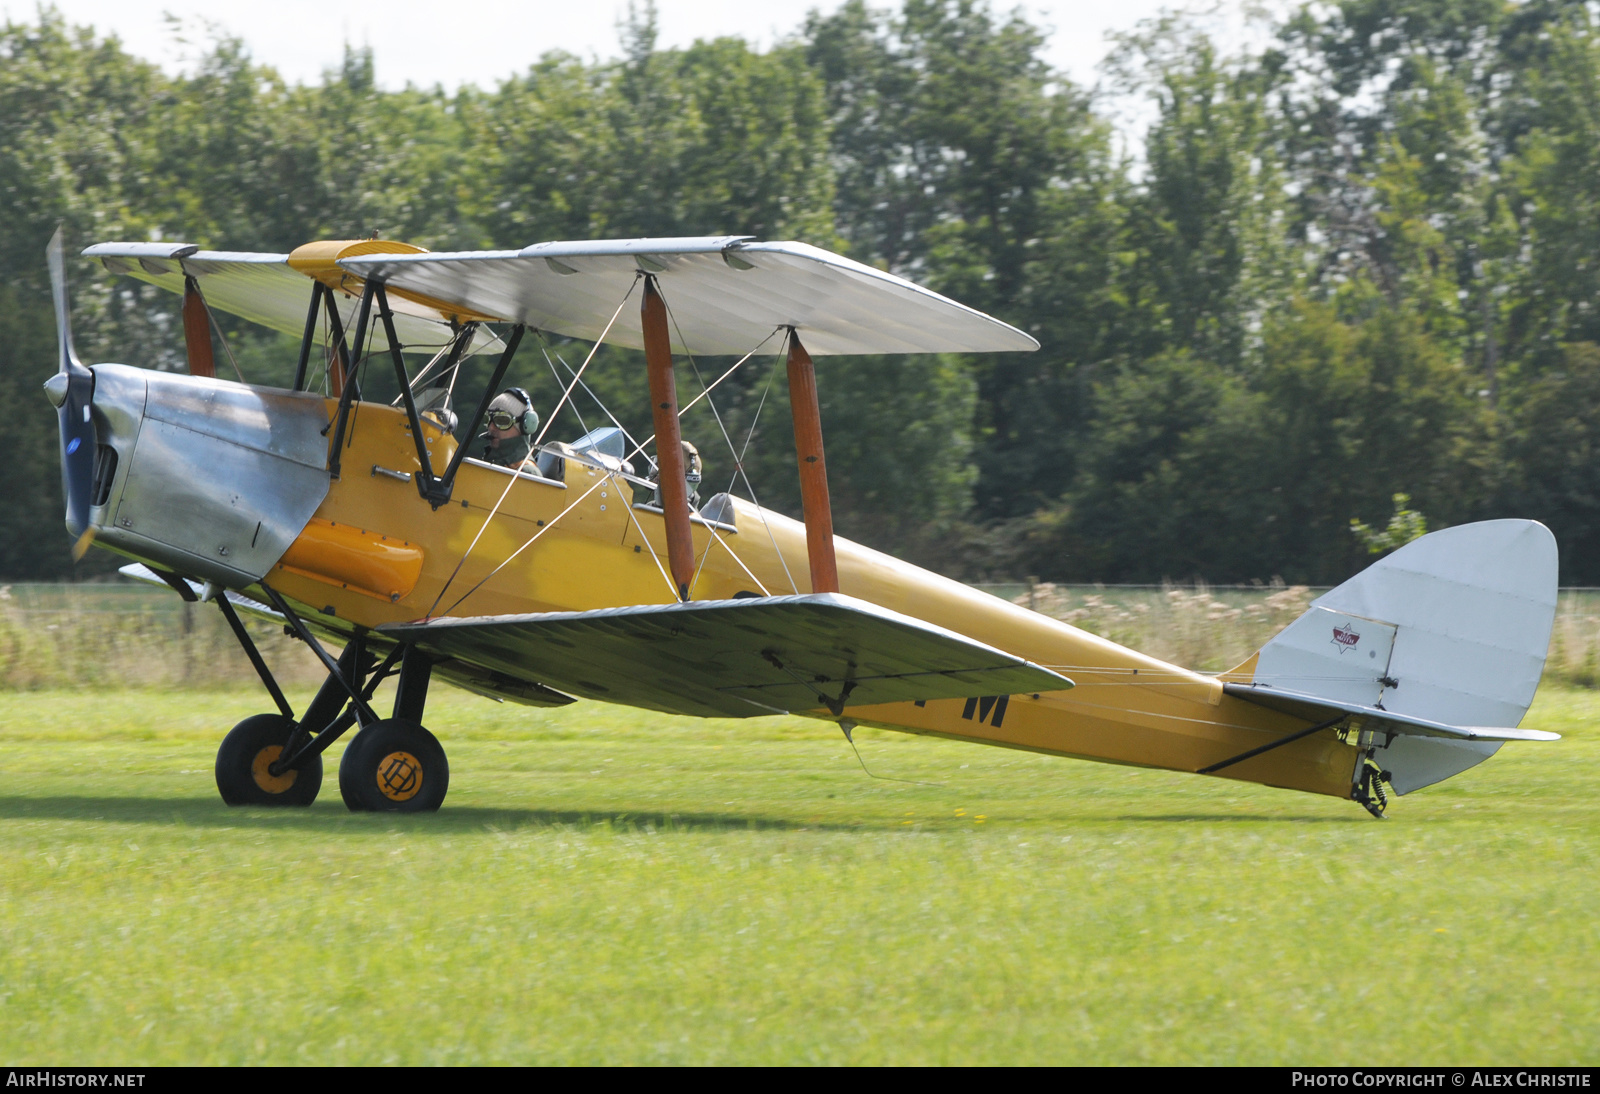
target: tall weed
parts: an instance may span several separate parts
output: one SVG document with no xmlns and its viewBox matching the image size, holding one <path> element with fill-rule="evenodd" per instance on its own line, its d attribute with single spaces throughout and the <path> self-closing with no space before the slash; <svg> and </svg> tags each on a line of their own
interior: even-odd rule
<svg viewBox="0 0 1600 1094">
<path fill-rule="evenodd" d="M 112 689 L 132 687 L 215 686 L 256 681 L 256 675 L 219 610 L 214 605 L 183 602 L 163 591 L 116 584 L 0 586 L 0 690 L 86 687 Z M 245 617 L 245 625 L 273 671 L 286 684 L 320 680 L 325 674 L 311 652 L 284 634 L 281 626 Z"/>
<path fill-rule="evenodd" d="M 1164 661 L 1203 671 L 1222 671 L 1238 665 L 1306 610 L 1314 594 L 1307 586 L 1278 586 L 1255 590 L 1214 590 L 1201 582 L 1189 588 L 1166 584 L 1159 588 L 1109 589 L 1102 587 L 1046 584 L 1035 585 L 1030 592 L 1013 598 L 1018 603 Z"/>
</svg>

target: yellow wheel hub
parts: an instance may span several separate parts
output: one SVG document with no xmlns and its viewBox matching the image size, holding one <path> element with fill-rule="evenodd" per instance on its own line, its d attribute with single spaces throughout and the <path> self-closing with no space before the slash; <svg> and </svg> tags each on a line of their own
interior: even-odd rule
<svg viewBox="0 0 1600 1094">
<path fill-rule="evenodd" d="M 293 786 L 299 771 L 291 769 L 281 775 L 272 775 L 269 770 L 270 765 L 276 761 L 282 752 L 282 747 L 274 745 L 260 749 L 254 758 L 251 769 L 253 778 L 258 787 L 267 792 L 275 794 L 285 792 Z"/>
<path fill-rule="evenodd" d="M 423 781 L 423 770 L 420 761 L 411 753 L 403 751 L 394 751 L 383 757 L 377 764 L 376 780 L 379 790 L 387 799 L 399 802 L 407 801 L 420 792 Z"/>
</svg>

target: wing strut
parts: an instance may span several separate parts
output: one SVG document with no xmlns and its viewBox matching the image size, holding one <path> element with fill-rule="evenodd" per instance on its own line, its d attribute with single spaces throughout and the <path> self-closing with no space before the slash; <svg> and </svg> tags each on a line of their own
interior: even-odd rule
<svg viewBox="0 0 1600 1094">
<path fill-rule="evenodd" d="M 824 456 L 819 404 L 814 367 L 810 357 L 792 326 L 789 330 L 787 370 L 806 533 L 812 593 L 836 593 L 840 591 L 835 552 L 830 500 Z"/>
<path fill-rule="evenodd" d="M 695 570 L 694 552 L 666 308 L 653 276 L 647 274 L 641 304 L 641 319 L 656 442 L 658 474 L 667 542 L 669 567 L 681 601 L 687 602 Z"/>
<path fill-rule="evenodd" d="M 209 319 L 206 313 L 206 306 L 194 277 L 185 275 L 182 317 L 190 375 L 215 378 L 215 369 Z"/>
</svg>

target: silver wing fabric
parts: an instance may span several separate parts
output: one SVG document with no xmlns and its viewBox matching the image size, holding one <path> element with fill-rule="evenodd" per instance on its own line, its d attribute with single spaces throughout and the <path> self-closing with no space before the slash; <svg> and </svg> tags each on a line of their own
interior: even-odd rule
<svg viewBox="0 0 1600 1094">
<path fill-rule="evenodd" d="M 801 242 L 755 242 L 745 236 L 538 243 L 522 250 L 361 256 L 340 260 L 342 268 L 433 299 L 566 336 L 636 348 L 644 346 L 638 305 L 618 307 L 640 276 L 653 273 L 670 312 L 674 352 L 707 355 L 743 355 L 783 328 L 792 326 L 811 355 L 1032 351 L 1039 342 L 1016 328 L 899 277 Z"/>
</svg>

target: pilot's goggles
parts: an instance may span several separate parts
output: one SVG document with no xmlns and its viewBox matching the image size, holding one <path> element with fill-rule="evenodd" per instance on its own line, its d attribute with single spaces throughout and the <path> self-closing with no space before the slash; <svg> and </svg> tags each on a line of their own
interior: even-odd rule
<svg viewBox="0 0 1600 1094">
<path fill-rule="evenodd" d="M 507 411 L 499 410 L 493 410 L 488 413 L 488 424 L 494 428 L 502 430 L 508 430 L 517 426 L 520 416 Z"/>
</svg>

